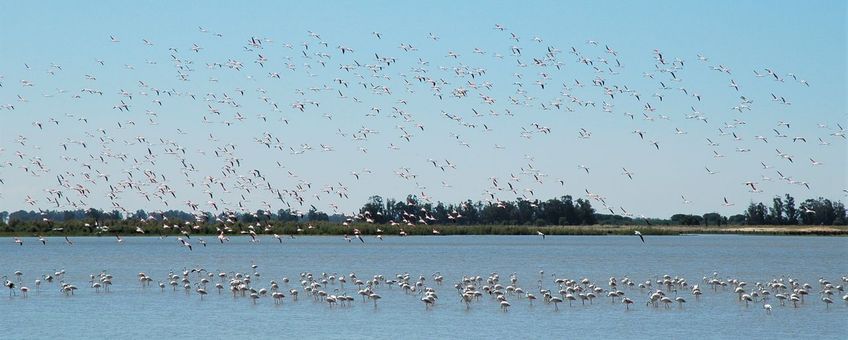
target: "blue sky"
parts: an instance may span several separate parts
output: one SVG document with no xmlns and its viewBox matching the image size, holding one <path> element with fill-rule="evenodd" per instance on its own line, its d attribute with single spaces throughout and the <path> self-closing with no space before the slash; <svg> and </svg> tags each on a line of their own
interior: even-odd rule
<svg viewBox="0 0 848 340">
<path fill-rule="evenodd" d="M 93 207 L 110 208 L 109 186 L 143 179 L 145 170 L 167 177 L 165 181 L 119 192 L 113 201 L 128 210 L 166 208 L 160 200 L 147 201 L 141 193 L 151 193 L 163 182 L 176 191 L 167 208 L 185 209 L 188 200 L 212 210 L 201 184 L 207 175 L 225 183 L 228 192 L 211 189 L 219 206 L 261 208 L 263 201 L 285 208 L 269 191 L 239 191 L 234 184 L 249 179 L 256 168 L 275 189 L 294 190 L 308 182 L 312 187 L 300 191 L 306 206 L 326 211 L 351 212 L 373 194 L 400 198 L 412 193 L 451 203 L 465 198 L 513 200 L 518 196 L 545 199 L 566 194 L 583 196 L 587 190 L 604 196 L 609 207 L 661 218 L 677 212 L 735 214 L 752 201 L 769 201 L 775 195 L 845 199 L 848 146 L 836 126 L 846 127 L 846 3 L 821 1 L 814 6 L 793 2 L 739 2 L 681 3 L 669 1 L 626 3 L 566 2 L 479 2 L 411 4 L 385 2 L 215 4 L 154 2 L 128 3 L 3 2 L 0 9 L 0 105 L 14 105 L 16 110 L 0 109 L 1 210 L 51 208 L 48 190 L 61 190 Z M 669 61 L 683 60 L 676 80 L 656 67 L 655 48 Z M 340 65 L 377 64 L 374 54 L 398 60 L 376 73 L 362 67 L 346 72 Z M 242 163 L 231 174 L 222 174 L 227 157 L 214 157 L 214 150 L 236 146 L 232 156 Z M 533 65 L 533 58 L 543 58 L 549 46 L 562 50 L 556 57 L 563 69 Z M 607 97 L 593 79 L 639 92 L 641 101 L 626 92 Z M 93 192 L 84 199 L 55 180 L 59 173 Z M 176 145 L 186 149 L 185 161 L 198 171 L 183 175 L 180 157 L 166 153 Z M 415 74 L 443 81 L 441 100 Z M 283 144 L 276 152 L 255 141 L 266 133 Z M 241 71 L 206 65 L 236 60 L 245 65 Z M 482 77 L 458 76 L 453 69 L 486 69 Z M 569 52 L 573 47 L 600 68 L 601 74 Z M 742 96 L 752 100 L 751 110 L 734 111 Z M 362 141 L 351 137 L 362 128 L 378 131 Z M 346 187 L 347 200 L 320 189 Z M 247 46 L 251 36 L 265 41 L 261 50 Z M 491 186 L 495 177 L 502 189 L 511 181 L 517 194 Z M 292 103 L 318 100 L 300 113 Z M 708 121 L 685 118 L 695 107 Z M 556 101 L 573 110 L 543 110 Z M 450 96 L 457 87 L 469 90 L 467 98 Z M 112 109 L 122 100 L 130 106 L 129 113 Z M 216 101 L 225 95 L 237 101 L 238 107 Z M 570 98 L 594 102 L 597 106 L 577 106 Z M 37 168 L 39 162 L 49 169 L 33 174 L 22 167 Z M 792 105 L 771 101 L 771 94 L 786 98 Z M 182 94 L 155 96 L 153 88 Z M 591 139 L 578 139 L 580 128 L 591 132 Z M 255 61 L 260 53 L 269 59 L 261 68 Z M 103 96 L 80 92 L 85 88 L 102 90 Z M 148 147 L 156 157 L 153 163 L 144 161 Z M 371 88 L 390 88 L 391 94 L 375 94 Z M 792 163 L 778 156 L 777 149 L 794 157 Z M 719 65 L 731 69 L 730 74 L 710 69 Z M 402 51 L 400 44 L 414 45 L 417 51 Z M 773 70 L 783 81 L 774 81 L 765 69 Z M 494 104 L 483 103 L 480 94 L 496 99 Z M 460 118 L 465 125 L 445 117 L 441 111 Z M 749 192 L 748 180 L 764 192 Z M 292 155 L 305 143 L 313 149 Z M 97 171 L 111 176 L 109 183 L 97 176 Z M 657 111 L 645 112 L 644 103 L 651 103 Z M 95 178 L 94 182 L 82 180 L 84 171 Z M 338 46 L 355 50 L 342 56 Z M 521 48 L 521 56 L 513 56 L 512 46 Z M 623 167 L 634 174 L 632 180 L 623 175 Z M 261 98 L 278 103 L 279 112 Z M 331 145 L 334 151 L 321 151 L 321 144 Z M 436 168 L 429 161 L 456 167 Z M 617 57 L 605 51 L 605 45 L 617 51 Z M 728 86 L 732 80 L 740 86 L 739 92 Z M 682 93 L 700 93 L 702 101 Z M 334 82 L 336 78 L 348 82 L 349 88 Z M 736 206 L 722 206 L 724 196 Z M 825 164 L 812 167 L 809 157 Z M 533 123 L 551 130 L 542 134 Z M 788 74 L 809 82 L 808 88 Z M 777 170 L 792 181 L 780 180 Z M 405 114 L 391 114 L 395 106 Z M 788 136 L 780 139 L 772 128 Z M 73 141 L 87 141 L 87 149 Z M 681 194 L 693 203 L 682 204 Z M 38 203 L 27 205 L 27 195 Z M 577 166 L 589 166 L 589 175 Z M 709 146 L 706 137 L 720 145 Z"/>
</svg>

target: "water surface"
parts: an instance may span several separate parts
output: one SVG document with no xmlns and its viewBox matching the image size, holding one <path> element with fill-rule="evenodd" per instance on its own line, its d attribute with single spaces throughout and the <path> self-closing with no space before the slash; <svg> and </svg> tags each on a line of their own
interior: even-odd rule
<svg viewBox="0 0 848 340">
<path fill-rule="evenodd" d="M 180 246 L 176 238 L 126 237 L 121 245 L 112 237 L 72 238 L 74 246 L 67 246 L 61 238 L 49 238 L 46 246 L 29 237 L 18 247 L 9 238 L 0 238 L 0 274 L 15 280 L 13 272 L 22 271 L 23 285 L 30 288 L 29 298 L 9 297 L 6 289 L 0 296 L 0 312 L 4 317 L 3 338 L 148 338 L 153 337 L 362 338 L 366 336 L 416 338 L 695 338 L 764 338 L 768 337 L 839 338 L 848 333 L 848 307 L 839 293 L 833 297 L 836 302 L 827 309 L 820 300 L 818 280 L 822 277 L 841 285 L 840 278 L 848 274 L 846 239 L 837 237 L 812 237 L 713 235 L 646 237 L 644 245 L 636 236 L 548 236 L 545 240 L 532 236 L 466 236 L 365 238 L 366 243 L 344 241 L 341 237 L 300 237 L 280 242 L 265 236 L 258 245 L 248 242 L 249 238 L 235 237 L 224 245 L 207 236 L 208 247 L 201 246 L 197 237 L 192 237 L 193 251 Z M 340 308 L 314 301 L 303 292 L 295 303 L 288 294 L 283 305 L 275 305 L 270 297 L 260 298 L 255 305 L 247 298 L 235 298 L 227 291 L 220 295 L 210 284 L 210 294 L 202 300 L 193 291 L 187 295 L 183 289 L 159 291 L 155 281 L 166 281 L 166 274 L 201 267 L 211 272 L 254 273 L 251 264 L 257 265 L 253 286 L 266 289 L 274 279 L 286 290 L 299 287 L 300 273 L 347 275 L 354 272 L 362 281 L 379 274 L 391 279 L 401 273 L 427 277 L 426 285 L 435 288 L 440 300 L 428 311 L 417 295 L 406 295 L 397 287 L 378 286 L 376 290 L 382 297 L 377 307 L 358 298 L 351 306 Z M 560 303 L 558 312 L 538 299 L 531 307 L 527 300 L 508 296 L 512 308 L 507 312 L 501 311 L 496 300 L 487 296 L 467 309 L 452 286 L 464 275 L 488 276 L 498 272 L 505 287 L 511 273 L 519 278 L 518 286 L 538 296 L 540 278 L 547 289 L 554 289 L 553 276 L 576 279 L 588 278 L 606 289 L 609 277 L 628 277 L 639 283 L 666 275 L 685 277 L 690 284 L 701 284 L 704 294 L 697 302 L 688 290 L 678 292 L 688 301 L 683 308 L 646 307 L 647 290 L 623 289 L 635 302 L 630 311 L 601 297 L 589 305 Z M 746 308 L 729 289 L 714 292 L 700 280 L 717 272 L 722 279 L 737 278 L 752 284 L 778 278 L 795 278 L 814 287 L 800 308 L 782 307 L 772 298 L 773 314 L 767 315 L 758 302 Z M 33 282 L 37 277 L 65 269 L 64 280 L 81 287 L 71 298 L 59 293 L 57 283 L 43 284 L 37 293 Z M 110 293 L 97 293 L 88 286 L 89 276 L 103 271 L 114 276 Z M 356 295 L 357 288 L 350 283 L 342 290 L 338 285 L 327 287 L 331 294 Z M 136 277 L 142 271 L 154 278 L 152 287 L 142 288 Z M 431 276 L 438 272 L 446 278 L 442 286 L 435 285 Z M 292 279 L 288 286 L 281 283 L 283 276 Z"/>
</svg>

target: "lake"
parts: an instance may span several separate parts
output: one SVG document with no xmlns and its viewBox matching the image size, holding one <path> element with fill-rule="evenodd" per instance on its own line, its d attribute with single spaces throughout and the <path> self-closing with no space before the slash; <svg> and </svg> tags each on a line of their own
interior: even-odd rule
<svg viewBox="0 0 848 340">
<path fill-rule="evenodd" d="M 840 286 L 848 271 L 848 238 L 834 237 L 695 235 L 691 236 L 647 236 L 644 244 L 635 236 L 469 236 L 385 237 L 382 241 L 370 236 L 349 242 L 338 236 L 285 238 L 282 243 L 266 235 L 253 244 L 248 237 L 234 237 L 223 245 L 212 236 L 205 247 L 193 236 L 191 252 L 174 237 L 126 237 L 120 245 L 114 237 L 76 237 L 71 247 L 61 238 L 48 238 L 45 246 L 32 237 L 25 238 L 23 246 L 17 246 L 11 238 L 0 238 L 0 275 L 17 282 L 14 271 L 21 271 L 20 284 L 31 289 L 25 299 L 20 291 L 12 298 L 4 287 L 0 296 L 0 313 L 4 315 L 2 339 L 67 338 L 162 338 L 166 337 L 337 338 L 393 337 L 408 338 L 741 338 L 840 338 L 848 334 L 848 305 L 842 298 L 845 293 L 834 290 L 833 304 L 828 307 L 821 300 L 820 277 Z M 771 297 L 772 312 L 768 315 L 759 301 L 745 305 L 729 285 L 715 291 L 702 278 L 714 276 L 722 280 L 737 279 L 747 282 L 746 292 L 755 291 L 755 283 L 790 278 L 813 286 L 803 304 L 783 306 Z M 467 307 L 454 287 L 464 276 L 482 276 L 479 292 L 491 274 L 498 273 L 502 286 L 509 286 L 511 274 L 519 279 L 515 285 L 539 298 L 531 304 L 528 299 L 508 294 L 504 296 L 512 306 L 504 312 L 495 298 L 486 293 Z M 563 302 L 556 307 L 543 301 L 539 285 L 559 296 L 554 278 L 587 279 L 605 290 L 591 303 Z M 275 280 L 286 297 L 277 305 L 269 294 L 256 300 L 215 290 L 219 272 L 253 274 L 251 287 L 270 289 L 270 280 Z M 681 307 L 675 302 L 667 308 L 645 305 L 652 289 L 622 286 L 624 276 L 637 283 L 660 280 L 665 275 L 685 278 L 688 285 L 675 293 L 688 301 Z M 372 289 L 382 297 L 377 303 L 361 300 L 350 274 L 364 281 L 382 274 L 387 281 L 407 272 L 413 284 L 421 275 L 426 279 L 416 293 L 405 293 L 400 287 L 383 282 Z M 309 272 L 319 281 L 322 274 L 349 277 L 344 286 L 333 280 L 321 288 L 329 294 L 354 296 L 355 300 L 344 306 L 317 301 L 301 288 L 301 273 Z M 159 289 L 157 282 L 168 282 L 169 271 L 181 277 L 184 269 L 202 268 L 214 274 L 202 300 L 195 290 L 202 274 L 189 273 L 191 288 L 187 293 L 182 287 Z M 610 277 L 618 278 L 619 289 L 635 302 L 627 311 L 621 302 L 612 303 L 606 294 Z M 104 271 L 113 276 L 109 293 L 90 288 L 89 278 Z M 424 306 L 420 293 L 426 286 L 434 289 L 438 298 L 431 308 Z M 43 282 L 37 291 L 34 280 L 62 270 L 66 273 L 52 283 Z M 80 287 L 71 297 L 59 292 L 59 279 Z M 141 271 L 153 278 L 149 287 L 142 287 L 137 277 Z M 703 294 L 697 301 L 690 288 L 700 284 Z M 433 275 L 443 275 L 444 283 L 437 286 Z M 300 290 L 296 302 L 289 292 L 290 288 Z"/>
</svg>

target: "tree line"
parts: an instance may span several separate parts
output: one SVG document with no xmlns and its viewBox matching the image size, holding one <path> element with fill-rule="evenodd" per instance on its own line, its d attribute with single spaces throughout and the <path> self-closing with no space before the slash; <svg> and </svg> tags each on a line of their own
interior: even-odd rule
<svg viewBox="0 0 848 340">
<path fill-rule="evenodd" d="M 599 213 L 593 207 L 590 199 L 577 198 L 567 195 L 546 200 L 525 200 L 486 202 L 468 200 L 453 204 L 426 202 L 413 195 L 401 200 L 372 196 L 358 211 L 357 216 L 324 213 L 313 208 L 304 213 L 281 208 L 275 212 L 265 210 L 217 213 L 173 210 L 152 212 L 141 210 L 130 212 L 116 210 L 84 209 L 59 211 L 55 210 L 0 212 L 0 232 L 23 232 L 42 233 L 52 231 L 79 233 L 98 232 L 99 227 L 110 226 L 112 232 L 132 232 L 137 227 L 161 227 L 169 224 L 181 227 L 188 225 L 199 233 L 215 233 L 220 225 L 227 225 L 239 230 L 261 223 L 265 226 L 298 226 L 317 223 L 343 224 L 362 223 L 403 226 L 414 225 L 496 226 L 501 225 L 549 226 L 650 225 L 720 226 L 725 225 L 846 225 L 848 218 L 844 204 L 822 198 L 806 200 L 796 207 L 794 197 L 787 195 L 774 197 L 770 207 L 762 203 L 753 203 L 741 214 L 726 216 L 713 212 L 701 215 L 675 214 L 668 219 L 636 217 L 623 210 L 620 215 L 610 208 L 604 208 L 611 213 Z"/>
<path fill-rule="evenodd" d="M 848 224 L 848 216 L 846 216 L 846 208 L 842 202 L 834 202 L 828 199 L 820 197 L 816 199 L 808 199 L 804 201 L 796 208 L 795 199 L 787 193 L 784 197 L 777 196 L 773 198 L 771 206 L 767 206 L 763 203 L 750 203 L 745 213 L 745 218 L 746 224 L 753 225 L 844 225 Z"/>
</svg>

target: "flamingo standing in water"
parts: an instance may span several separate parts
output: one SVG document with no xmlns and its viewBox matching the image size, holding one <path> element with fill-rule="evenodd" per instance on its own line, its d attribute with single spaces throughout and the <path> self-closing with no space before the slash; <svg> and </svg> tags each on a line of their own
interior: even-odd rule
<svg viewBox="0 0 848 340">
<path fill-rule="evenodd" d="M 558 311 L 558 303 L 564 302 L 563 301 L 561 298 L 557 297 L 551 297 L 549 301 L 555 305 L 555 311 Z"/>
<path fill-rule="evenodd" d="M 377 300 L 378 300 L 382 298 L 379 294 L 373 293 L 372 293 L 367 296 L 374 302 L 374 306 L 376 309 L 377 305 Z"/>
<path fill-rule="evenodd" d="M 4 281 L 5 279 L 4 286 L 8 288 L 10 293 L 10 296 L 13 296 L 14 294 L 15 283 L 7 279 L 6 280 L 6 276 L 4 276 Z"/>
<path fill-rule="evenodd" d="M 822 297 L 821 300 L 825 303 L 826 307 L 826 309 L 829 309 L 829 305 L 833 303 L 833 300 L 829 297 Z"/>
<path fill-rule="evenodd" d="M 208 294 L 206 290 L 202 288 L 197 288 L 196 291 L 200 296 L 200 299 L 203 300 L 203 297 Z"/>
<path fill-rule="evenodd" d="M 628 309 L 629 311 L 629 305 L 630 305 L 634 303 L 634 301 L 629 298 L 625 297 L 622 300 L 622 302 L 625 306 L 627 311 Z"/>
<path fill-rule="evenodd" d="M 425 305 L 425 309 L 428 310 L 429 310 L 431 306 L 435 303 L 435 299 L 433 296 L 429 295 L 426 296 L 421 298 L 421 300 Z"/>
</svg>

